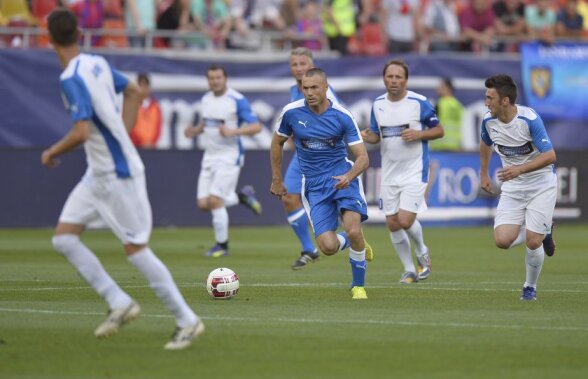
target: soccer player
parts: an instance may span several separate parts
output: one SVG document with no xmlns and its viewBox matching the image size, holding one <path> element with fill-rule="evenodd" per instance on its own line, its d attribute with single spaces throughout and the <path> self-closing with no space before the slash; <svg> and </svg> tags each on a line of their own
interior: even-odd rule
<svg viewBox="0 0 588 379">
<path fill-rule="evenodd" d="M 301 194 L 305 209 L 309 216 L 319 248 L 325 254 L 330 256 L 343 249 L 350 248 L 349 253 L 352 275 L 352 299 L 366 299 L 365 282 L 366 260 L 373 260 L 373 253 L 364 239 L 360 222 L 367 220 L 367 207 L 360 176 L 368 167 L 369 159 L 357 125 L 350 112 L 327 98 L 328 87 L 326 74 L 321 69 L 311 68 L 303 75 L 301 87 L 305 98 L 291 103 L 285 106 L 277 122 L 277 130 L 273 137 L 270 149 L 272 173 L 271 193 L 281 198 L 288 193 L 283 181 L 281 169 L 283 146 L 288 139 L 293 136 L 302 175 L 302 185 Z M 339 224 L 339 217 L 341 217 L 345 232 L 335 234 Z M 347 146 L 356 158 L 354 163 L 347 159 Z"/>
<path fill-rule="evenodd" d="M 304 268 L 308 263 L 317 261 L 320 256 L 313 243 L 308 226 L 308 219 L 301 200 L 302 176 L 298 159 L 295 153 L 290 162 L 284 178 L 284 183 L 288 193 L 280 198 L 287 213 L 287 218 L 302 247 L 302 251 L 300 257 L 292 264 L 292 269 L 297 270 Z M 303 47 L 299 47 L 292 50 L 289 59 L 290 70 L 297 83 L 290 88 L 290 101 L 292 102 L 305 98 L 301 88 L 303 75 L 314 66 L 312 52 L 307 48 Z M 327 92 L 327 97 L 331 102 L 340 104 L 340 102 L 332 88 L 329 86 Z"/>
<path fill-rule="evenodd" d="M 254 135 L 263 129 L 256 116 L 251 109 L 248 101 L 242 94 L 227 86 L 227 74 L 224 68 L 213 64 L 207 71 L 207 77 L 210 90 L 203 95 L 201 103 L 201 116 L 198 125 L 185 128 L 185 136 L 189 139 L 204 132 L 205 146 L 198 182 L 196 203 L 199 209 L 212 213 L 212 222 L 216 243 L 205 255 L 216 258 L 229 255 L 229 219 L 227 208 L 240 203 L 248 207 L 256 214 L 263 212 L 261 205 L 254 195 L 254 188 L 249 185 L 244 186 L 237 194 L 236 189 L 244 157 L 240 136 L 245 135 Z"/>
<path fill-rule="evenodd" d="M 431 271 L 431 262 L 428 248 L 424 243 L 422 227 L 416 217 L 418 212 L 426 210 L 425 193 L 427 187 L 429 171 L 428 148 L 428 141 L 442 137 L 444 133 L 433 107 L 425 96 L 406 89 L 410 70 L 404 61 L 392 60 L 385 64 L 383 71 L 383 79 L 387 92 L 375 99 L 372 107 L 370 128 L 361 132 L 365 142 L 372 143 L 381 142 L 380 148 L 382 159 L 382 173 L 380 197 L 380 206 L 385 214 L 391 240 L 404 267 L 404 271 L 399 282 L 408 284 L 429 278 Z M 418 269 L 414 266 L 410 238 L 414 242 Z"/>
<path fill-rule="evenodd" d="M 135 122 L 140 99 L 138 86 L 128 80 L 100 56 L 80 53 L 78 23 L 76 17 L 70 10 L 59 8 L 48 16 L 48 28 L 51 42 L 64 69 L 59 78 L 67 109 L 73 122 L 73 127 L 63 138 L 43 152 L 41 158 L 42 164 L 48 167 L 56 167 L 59 163 L 58 157 L 83 144 L 87 156 L 88 168 L 84 176 L 70 194 L 61 213 L 52 242 L 55 249 L 65 256 L 80 274 L 109 305 L 110 310 L 107 318 L 95 331 L 96 337 L 107 337 L 118 332 L 120 327 L 138 317 L 140 313 L 140 307 L 109 275 L 94 254 L 79 239 L 88 224 L 97 219 L 102 219 L 122 242 L 129 261 L 146 277 L 157 296 L 175 316 L 177 328 L 171 340 L 165 345 L 165 349 L 176 350 L 189 346 L 196 337 L 204 331 L 204 325 L 186 303 L 167 268 L 156 256 L 148 245 L 152 225 L 152 216 L 146 188 L 143 164 L 128 134 Z M 121 109 L 116 95 L 122 92 L 124 101 Z"/>
<path fill-rule="evenodd" d="M 481 188 L 492 194 L 492 183 L 488 173 L 489 163 L 493 150 L 501 157 L 502 167 L 498 172 L 498 179 L 503 182 L 499 201 L 496 212 L 494 230 L 494 239 L 497 246 L 502 249 L 507 249 L 526 242 L 526 277 L 520 299 L 527 301 L 536 300 L 536 287 L 544 259 L 544 253 L 551 257 L 555 252 L 555 244 L 552 234 L 552 219 L 557 197 L 557 180 L 554 168 L 556 155 L 541 118 L 533 109 L 516 104 L 517 86 L 509 75 L 495 75 L 485 80 L 485 104 L 489 110 L 482 121 L 480 149 L 480 164 Z"/>
</svg>

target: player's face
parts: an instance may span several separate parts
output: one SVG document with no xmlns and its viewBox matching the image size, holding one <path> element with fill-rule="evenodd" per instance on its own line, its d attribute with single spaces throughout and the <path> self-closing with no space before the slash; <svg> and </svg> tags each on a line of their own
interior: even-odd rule
<svg viewBox="0 0 588 379">
<path fill-rule="evenodd" d="M 502 102 L 495 88 L 487 88 L 485 95 L 485 104 L 490 112 L 492 117 L 498 117 L 499 114 L 501 114 L 502 106 Z"/>
<path fill-rule="evenodd" d="M 291 72 L 293 76 L 299 84 L 302 80 L 303 76 L 309 69 L 313 67 L 313 62 L 311 58 L 307 56 L 303 55 L 295 55 L 290 57 L 289 61 Z"/>
<path fill-rule="evenodd" d="M 212 70 L 207 72 L 207 77 L 210 90 L 216 95 L 222 94 L 226 91 L 227 79 L 222 70 Z"/>
<path fill-rule="evenodd" d="M 326 81 L 319 75 L 315 75 L 311 77 L 306 77 L 306 76 L 302 78 L 302 91 L 309 106 L 313 107 L 318 106 L 324 102 L 327 98 L 327 89 L 328 87 Z"/>
<path fill-rule="evenodd" d="M 392 98 L 398 98 L 404 96 L 406 89 L 407 81 L 405 73 L 403 67 L 399 66 L 400 65 L 390 64 L 386 69 L 384 76 L 384 83 L 386 88 L 388 92 Z"/>
</svg>

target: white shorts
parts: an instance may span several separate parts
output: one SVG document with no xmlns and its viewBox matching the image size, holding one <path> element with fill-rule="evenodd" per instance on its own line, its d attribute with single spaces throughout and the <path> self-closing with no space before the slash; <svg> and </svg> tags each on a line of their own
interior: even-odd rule
<svg viewBox="0 0 588 379">
<path fill-rule="evenodd" d="M 237 165 L 228 165 L 219 164 L 215 165 L 203 165 L 199 175 L 197 189 L 197 199 L 201 199 L 206 198 L 212 195 L 220 198 L 225 201 L 231 201 L 231 199 L 237 195 L 235 193 L 238 182 L 241 167 Z"/>
<path fill-rule="evenodd" d="M 386 216 L 393 215 L 399 212 L 399 209 L 405 210 L 410 212 L 417 213 L 427 210 L 427 206 L 424 195 L 427 187 L 427 183 L 414 183 L 406 185 L 396 186 L 386 185 L 382 184 L 380 194 L 380 208 Z"/>
<path fill-rule="evenodd" d="M 557 187 L 555 183 L 551 186 L 504 192 L 501 193 L 496 213 L 494 228 L 504 224 L 521 225 L 526 224 L 526 229 L 539 234 L 546 234 L 550 232 L 554 210 L 557 198 Z"/>
<path fill-rule="evenodd" d="M 140 176 L 126 179 L 120 179 L 114 176 L 96 178 L 87 173 L 71 192 L 64 206 L 58 222 L 82 225 L 86 226 L 104 222 L 124 244 L 135 244 L 139 245 L 148 244 L 152 227 L 152 214 L 146 188 L 145 177 L 142 173 Z"/>
</svg>

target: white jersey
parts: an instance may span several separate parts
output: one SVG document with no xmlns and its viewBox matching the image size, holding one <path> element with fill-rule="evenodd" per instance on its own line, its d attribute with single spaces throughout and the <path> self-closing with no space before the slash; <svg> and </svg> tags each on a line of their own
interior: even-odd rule
<svg viewBox="0 0 588 379">
<path fill-rule="evenodd" d="M 481 139 L 487 145 L 492 147 L 500 157 L 503 167 L 509 167 L 524 164 L 534 159 L 542 153 L 554 149 L 546 132 L 542 119 L 532 108 L 516 104 L 517 112 L 516 117 L 508 123 L 504 123 L 496 118 L 491 117 L 489 111 L 485 116 L 482 122 Z M 509 187 L 521 188 L 526 187 L 533 187 L 538 184 L 553 183 L 554 165 L 552 164 L 537 170 L 522 174 L 504 184 L 503 190 Z"/>
<path fill-rule="evenodd" d="M 220 134 L 219 127 L 223 125 L 228 128 L 235 129 L 239 127 L 243 123 L 255 123 L 259 121 L 251 109 L 248 101 L 242 94 L 229 87 L 224 94 L 216 97 L 213 92 L 209 91 L 203 95 L 201 103 L 202 108 L 201 115 L 204 127 L 203 132 L 205 151 L 203 159 L 203 165 L 212 164 L 222 162 L 231 165 L 243 166 L 244 161 L 243 149 L 240 136 L 224 137 Z"/>
<path fill-rule="evenodd" d="M 66 107 L 73 121 L 88 120 L 92 126 L 89 139 L 85 142 L 84 147 L 90 174 L 97 177 L 115 174 L 120 178 L 127 178 L 144 173 L 144 166 L 133 144 L 125 127 L 122 117 L 122 105 L 118 95 L 126 88 L 128 81 L 122 74 L 111 68 L 107 61 L 101 56 L 81 54 L 70 61 L 60 77 L 60 83 Z"/>
<path fill-rule="evenodd" d="M 439 121 L 433 108 L 425 96 L 407 90 L 407 95 L 399 101 L 390 101 L 386 94 L 382 95 L 375 99 L 372 107 L 371 116 L 370 130 L 380 136 L 381 140 L 380 145 L 382 161 L 382 185 L 402 185 L 414 183 L 424 183 L 428 181 L 429 164 L 428 141 L 406 142 L 402 140 L 401 134 L 404 129 L 410 128 L 416 130 L 422 130 L 439 125 Z"/>
</svg>

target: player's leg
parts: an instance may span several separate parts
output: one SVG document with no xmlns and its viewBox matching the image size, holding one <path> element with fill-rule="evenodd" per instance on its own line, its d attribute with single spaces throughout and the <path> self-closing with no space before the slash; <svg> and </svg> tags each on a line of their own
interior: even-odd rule
<svg viewBox="0 0 588 379">
<path fill-rule="evenodd" d="M 177 329 L 193 332 L 185 336 L 185 340 L 183 344 L 174 343 L 168 347 L 173 340 L 165 347 L 172 349 L 187 347 L 198 334 L 203 331 L 203 326 L 198 327 L 201 322 L 186 302 L 176 285 L 168 269 L 148 246 L 152 225 L 152 214 L 147 194 L 144 175 L 127 180 L 117 180 L 110 189 L 111 195 L 108 200 L 99 205 L 100 214 L 122 242 L 129 261 L 145 276 L 154 292 L 162 302 L 175 316 Z"/>
<path fill-rule="evenodd" d="M 423 280 L 429 277 L 432 269 L 431 264 L 430 252 L 424 241 L 422 226 L 417 219 L 417 213 L 425 211 L 427 207 L 425 199 L 425 192 L 427 187 L 427 183 L 414 183 L 412 184 L 403 186 L 401 190 L 399 207 L 398 220 L 402 228 L 406 231 L 408 235 L 414 243 L 415 250 L 415 254 L 417 258 L 417 275 L 419 280 Z"/>
<path fill-rule="evenodd" d="M 522 231 L 525 223 L 525 214 L 526 202 L 518 199 L 516 195 L 504 192 L 502 192 L 500 198 L 497 208 L 494 225 L 494 239 L 497 247 L 504 249 L 508 249 L 519 244 L 522 238 L 521 234 L 526 233 Z"/>
<path fill-rule="evenodd" d="M 525 214 L 525 218 L 527 227 L 526 240 L 526 256 L 525 260 L 526 270 L 526 277 L 521 297 L 522 300 L 536 300 L 536 292 L 537 284 L 542 268 L 544 260 L 545 252 L 543 244 L 544 236 L 551 231 L 553 212 L 556 202 L 557 194 L 555 185 L 542 190 L 529 201 Z"/>
<path fill-rule="evenodd" d="M 365 291 L 365 278 L 367 266 L 366 257 L 366 246 L 361 225 L 361 215 L 353 211 L 343 211 L 342 218 L 343 226 L 346 232 L 350 242 L 349 255 L 349 260 L 351 268 L 352 280 L 351 286 L 353 299 L 367 299 L 367 295 Z"/>
<path fill-rule="evenodd" d="M 63 255 L 75 268 L 82 277 L 108 304 L 111 313 L 119 311 L 127 312 L 133 308 L 133 313 L 138 313 L 138 306 L 128 294 L 124 292 L 106 271 L 94 253 L 79 239 L 87 224 L 100 218 L 95 206 L 96 203 L 92 189 L 92 180 L 85 177 L 74 189 L 68 198 L 61 213 L 52 242 L 55 249 Z M 102 331 L 97 329 L 97 336 L 105 336 L 109 334 L 108 330 Z"/>
<path fill-rule="evenodd" d="M 303 205 L 301 196 L 302 186 L 302 176 L 299 165 L 299 161 L 295 155 L 290 162 L 284 178 L 284 184 L 287 188 L 288 194 L 281 199 L 282 203 L 287 214 L 288 221 L 301 246 L 301 257 L 293 263 L 292 269 L 299 269 L 305 267 L 308 262 L 312 262 L 318 260 L 319 256 L 314 245 L 309 229 L 308 221 L 308 217 Z"/>
</svg>

